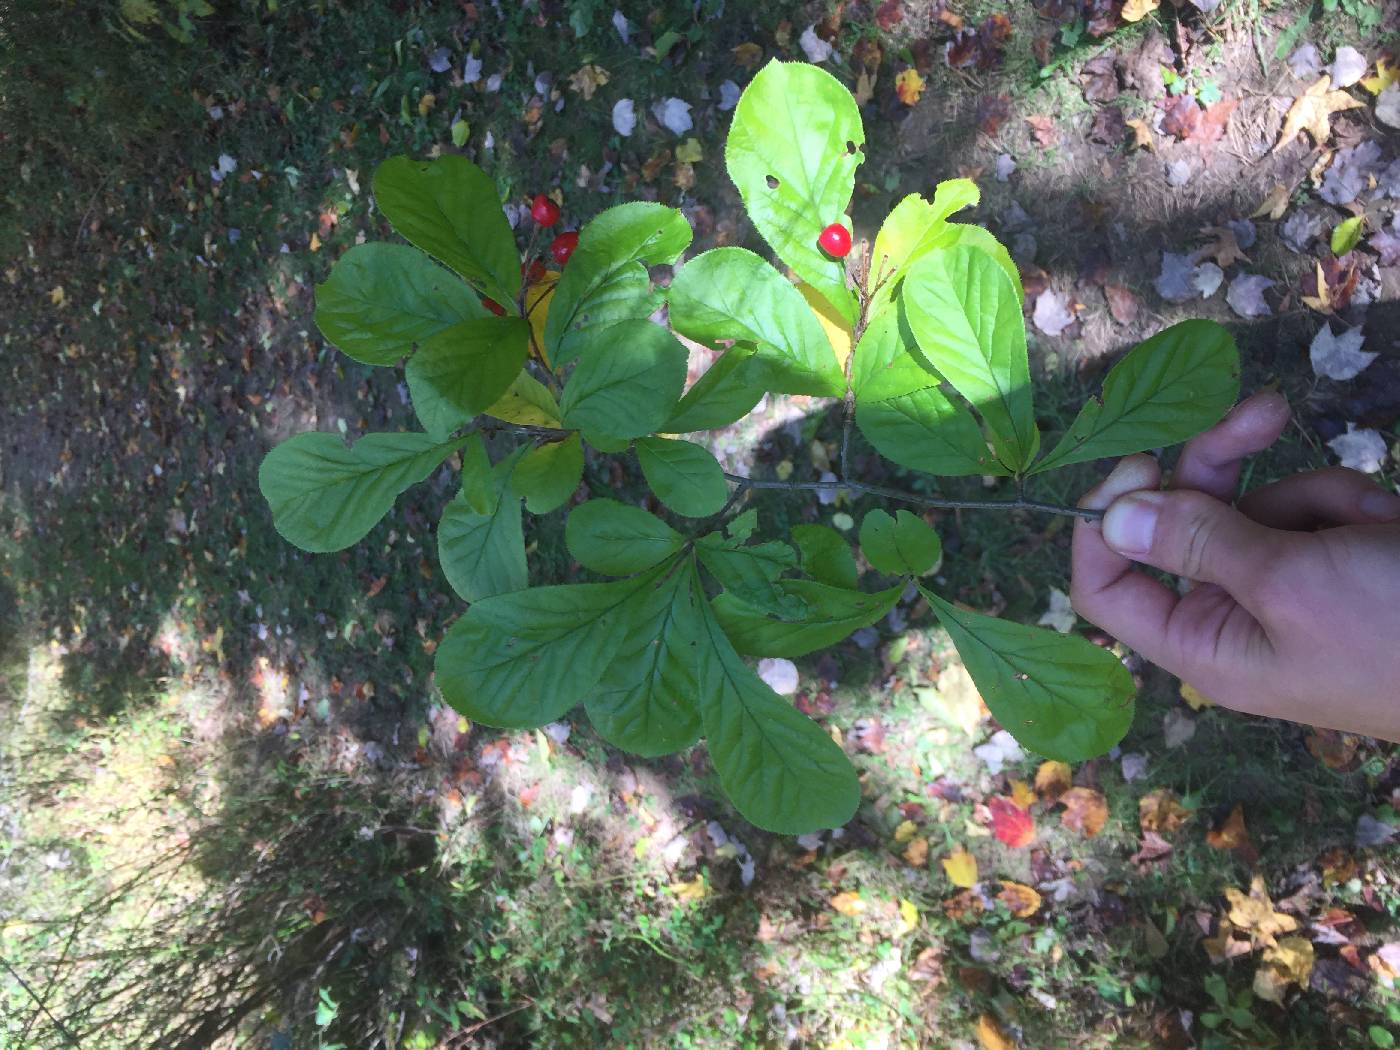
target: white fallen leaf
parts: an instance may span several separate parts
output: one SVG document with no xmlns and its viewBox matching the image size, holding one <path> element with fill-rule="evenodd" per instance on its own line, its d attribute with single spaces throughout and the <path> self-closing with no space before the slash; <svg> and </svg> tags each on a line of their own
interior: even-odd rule
<svg viewBox="0 0 1400 1050">
<path fill-rule="evenodd" d="M 495 93 L 500 91 L 503 81 L 503 74 L 498 72 L 490 75 L 487 79 L 485 85 L 485 90 L 489 93 Z"/>
<path fill-rule="evenodd" d="M 612 22 L 622 41 L 625 44 L 630 42 L 630 26 L 628 20 L 620 10 L 615 10 L 612 18 Z"/>
<path fill-rule="evenodd" d="M 1165 744 L 1167 748 L 1172 749 L 1183 746 L 1194 737 L 1196 730 L 1196 724 L 1193 718 L 1185 712 L 1178 709 L 1173 709 L 1165 716 L 1163 724 Z"/>
<path fill-rule="evenodd" d="M 1343 331 L 1341 335 L 1333 335 L 1330 323 L 1325 322 L 1310 345 L 1310 360 L 1316 375 L 1338 381 L 1350 380 L 1375 360 L 1379 355 L 1373 352 L 1365 352 L 1361 350 L 1364 340 L 1363 326 L 1359 325 Z"/>
<path fill-rule="evenodd" d="M 1311 83 L 1317 80 L 1322 71 L 1320 55 L 1315 45 L 1307 44 L 1296 49 L 1289 58 L 1287 62 L 1294 76 L 1299 79 Z"/>
<path fill-rule="evenodd" d="M 732 80 L 725 80 L 719 86 L 719 98 L 718 107 L 720 111 L 728 111 L 733 109 L 738 103 L 741 93 L 739 86 Z"/>
<path fill-rule="evenodd" d="M 1379 263 L 1383 266 L 1393 266 L 1400 262 L 1400 237 L 1388 231 L 1382 231 L 1368 238 L 1368 247 L 1380 256 Z"/>
<path fill-rule="evenodd" d="M 1263 297 L 1264 291 L 1273 286 L 1276 282 L 1260 275 L 1241 274 L 1231 281 L 1226 298 L 1231 308 L 1241 317 L 1252 318 L 1271 316 L 1272 310 Z"/>
<path fill-rule="evenodd" d="M 660 124 L 678 136 L 692 129 L 693 123 L 690 113 L 692 105 L 678 98 L 668 97 L 653 104 L 652 112 Z"/>
<path fill-rule="evenodd" d="M 1037 297 L 1033 313 L 1033 319 L 1035 326 L 1047 335 L 1058 336 L 1076 320 L 1074 314 L 1069 308 L 1067 296 L 1048 288 Z"/>
<path fill-rule="evenodd" d="M 1333 63 L 1327 68 L 1331 75 L 1333 89 L 1343 89 L 1357 83 L 1364 74 L 1369 64 L 1367 60 L 1361 53 L 1351 46 L 1343 45 L 1336 50 Z"/>
<path fill-rule="evenodd" d="M 1360 848 L 1368 848 L 1387 844 L 1400 833 L 1400 826 L 1387 823 L 1379 820 L 1368 814 L 1363 814 L 1358 818 L 1355 835 L 1355 843 Z"/>
<path fill-rule="evenodd" d="M 211 177 L 215 183 L 221 182 L 228 175 L 233 173 L 237 167 L 236 159 L 225 153 L 221 153 L 217 161 L 217 165 L 210 168 Z"/>
<path fill-rule="evenodd" d="M 1145 775 L 1148 767 L 1148 759 L 1145 754 L 1134 752 L 1121 755 L 1121 770 L 1124 780 L 1130 782 Z"/>
<path fill-rule="evenodd" d="M 476 56 L 468 55 L 464 62 L 463 75 L 463 82 L 466 84 L 474 84 L 481 80 L 482 75 L 483 61 Z"/>
<path fill-rule="evenodd" d="M 1219 7 L 1222 0 L 1191 0 L 1192 4 L 1203 13 L 1208 14 L 1212 13 Z"/>
<path fill-rule="evenodd" d="M 428 57 L 428 63 L 433 72 L 440 73 L 446 72 L 451 64 L 451 55 L 449 49 L 445 47 L 439 47 L 431 52 Z"/>
<path fill-rule="evenodd" d="M 543 727 L 545 733 L 556 746 L 562 746 L 569 738 L 571 734 L 571 726 L 568 722 L 555 721 Z"/>
<path fill-rule="evenodd" d="M 1385 88 L 1376 99 L 1375 114 L 1377 119 L 1387 126 L 1394 128 L 1400 128 L 1400 83 L 1392 83 Z"/>
<path fill-rule="evenodd" d="M 1048 626 L 1062 634 L 1068 634 L 1077 623 L 1077 615 L 1073 609 L 1068 594 L 1057 588 L 1050 588 L 1048 609 L 1042 614 L 1037 623 L 1042 626 Z"/>
<path fill-rule="evenodd" d="M 995 776 L 1000 773 L 1006 764 L 1019 762 L 1025 759 L 1025 754 L 1015 739 L 1009 732 L 1003 729 L 996 732 L 987 742 L 974 748 L 973 752 L 987 767 L 989 773 Z"/>
<path fill-rule="evenodd" d="M 766 658 L 759 661 L 757 672 L 760 678 L 775 692 L 781 695 L 790 695 L 796 692 L 799 684 L 797 669 L 792 661 L 782 658 Z"/>
<path fill-rule="evenodd" d="M 635 129 L 637 121 L 634 102 L 631 98 L 624 98 L 616 102 L 612 110 L 612 123 L 615 130 L 620 136 L 629 137 Z"/>
<path fill-rule="evenodd" d="M 1280 224 L 1279 233 L 1286 246 L 1297 254 L 1305 252 L 1313 240 L 1321 234 L 1324 225 L 1322 217 L 1318 214 L 1306 211 L 1296 211 L 1290 215 Z"/>
<path fill-rule="evenodd" d="M 569 808 L 570 813 L 576 815 L 582 813 L 588 806 L 593 796 L 594 790 L 591 784 L 581 783 L 574 787 L 571 793 Z"/>
<path fill-rule="evenodd" d="M 1010 176 L 1017 168 L 1016 161 L 1008 154 L 1001 154 L 996 158 L 995 167 L 995 176 L 998 182 L 1007 182 Z"/>
<path fill-rule="evenodd" d="M 1183 302 L 1195 297 L 1198 293 L 1192 282 L 1195 268 L 1189 256 L 1163 251 L 1162 256 L 1162 264 L 1160 273 L 1154 281 L 1154 287 L 1162 298 L 1172 302 Z"/>
<path fill-rule="evenodd" d="M 1388 452 L 1385 441 L 1376 430 L 1368 428 L 1357 428 L 1354 423 L 1348 422 L 1346 432 L 1328 441 L 1328 447 L 1337 455 L 1342 466 L 1368 473 L 1378 473 Z"/>
<path fill-rule="evenodd" d="M 1208 261 L 1197 266 L 1192 276 L 1192 285 L 1199 293 L 1202 298 L 1211 298 L 1219 288 L 1224 278 L 1223 270 L 1216 264 Z"/>
<path fill-rule="evenodd" d="M 1165 168 L 1167 184 L 1174 188 L 1178 188 L 1186 184 L 1190 179 L 1194 170 L 1190 161 L 1183 158 L 1168 163 Z"/>
<path fill-rule="evenodd" d="M 811 25 L 806 28 L 799 38 L 799 43 L 809 62 L 816 64 L 824 62 L 831 57 L 833 50 L 832 45 L 820 38 L 815 32 L 815 26 Z"/>
</svg>

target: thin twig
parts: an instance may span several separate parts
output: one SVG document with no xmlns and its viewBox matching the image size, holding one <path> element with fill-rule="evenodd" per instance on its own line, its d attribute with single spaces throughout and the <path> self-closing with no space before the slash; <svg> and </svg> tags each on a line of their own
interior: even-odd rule
<svg viewBox="0 0 1400 1050">
<path fill-rule="evenodd" d="M 849 491 L 932 508 L 960 510 L 993 510 L 1004 511 L 1025 510 L 1093 521 L 1103 518 L 1103 511 L 1069 507 L 1058 504 L 1023 498 L 1008 500 L 984 500 L 926 496 L 885 487 L 850 481 L 820 482 L 800 482 L 753 479 L 726 473 L 726 480 L 745 489 L 757 489 L 800 492 L 834 492 Z"/>
<path fill-rule="evenodd" d="M 19 984 L 24 991 L 37 1003 L 39 1008 L 52 1022 L 60 1033 L 75 1047 L 81 1047 L 81 1043 L 53 1014 L 46 1005 L 43 999 L 38 996 L 29 984 L 4 957 L 0 955 L 0 963 Z"/>
</svg>

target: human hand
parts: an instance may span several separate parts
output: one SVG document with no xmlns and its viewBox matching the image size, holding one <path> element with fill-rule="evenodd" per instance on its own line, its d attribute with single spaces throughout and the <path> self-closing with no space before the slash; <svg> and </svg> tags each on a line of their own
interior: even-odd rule
<svg viewBox="0 0 1400 1050">
<path fill-rule="evenodd" d="M 1188 442 L 1165 492 L 1158 463 L 1148 455 L 1126 456 L 1106 479 L 1081 500 L 1081 508 L 1107 510 L 1102 522 L 1079 520 L 1074 532 L 1071 597 L 1078 613 L 1224 707 L 1400 741 L 1400 499 L 1355 470 L 1332 468 L 1305 472 L 1256 489 L 1231 506 L 1245 458 L 1272 445 L 1289 422 L 1289 406 L 1280 395 L 1265 392 L 1243 401 L 1219 424 Z M 1194 584 L 1184 596 L 1134 568 L 1134 561 L 1184 577 Z"/>
</svg>

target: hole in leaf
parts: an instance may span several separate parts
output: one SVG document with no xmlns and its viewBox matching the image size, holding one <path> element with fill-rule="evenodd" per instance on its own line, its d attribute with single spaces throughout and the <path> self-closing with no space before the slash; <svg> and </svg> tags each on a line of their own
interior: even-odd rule
<svg viewBox="0 0 1400 1050">
<path fill-rule="evenodd" d="M 855 155 L 857 151 L 857 147 L 853 140 L 847 140 L 846 147 L 847 153 L 851 155 Z"/>
<path fill-rule="evenodd" d="M 766 183 L 770 189 L 776 189 L 780 184 L 779 180 L 774 175 L 770 174 L 766 176 Z"/>
</svg>

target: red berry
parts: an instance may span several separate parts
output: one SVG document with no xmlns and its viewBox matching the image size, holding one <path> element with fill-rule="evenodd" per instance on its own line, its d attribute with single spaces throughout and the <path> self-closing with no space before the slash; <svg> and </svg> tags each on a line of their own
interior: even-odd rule
<svg viewBox="0 0 1400 1050">
<path fill-rule="evenodd" d="M 504 316 L 506 311 L 501 305 L 494 300 L 489 298 L 483 298 L 482 303 L 490 312 L 498 316 Z"/>
<path fill-rule="evenodd" d="M 579 237 L 577 231 L 570 231 L 557 235 L 553 240 L 549 249 L 550 253 L 554 260 L 562 266 L 567 263 L 578 243 Z"/>
<path fill-rule="evenodd" d="M 828 254 L 837 258 L 844 258 L 849 252 L 852 245 L 852 239 L 850 231 L 843 225 L 839 223 L 832 223 L 823 230 L 818 239 L 819 246 Z"/>
<path fill-rule="evenodd" d="M 560 208 L 556 203 L 543 194 L 535 194 L 531 204 L 531 215 L 536 224 L 542 227 L 549 227 L 554 225 L 560 217 Z"/>
<path fill-rule="evenodd" d="M 546 277 L 546 267 L 541 258 L 536 257 L 528 263 L 522 263 L 521 272 L 528 284 L 538 283 Z"/>
</svg>

